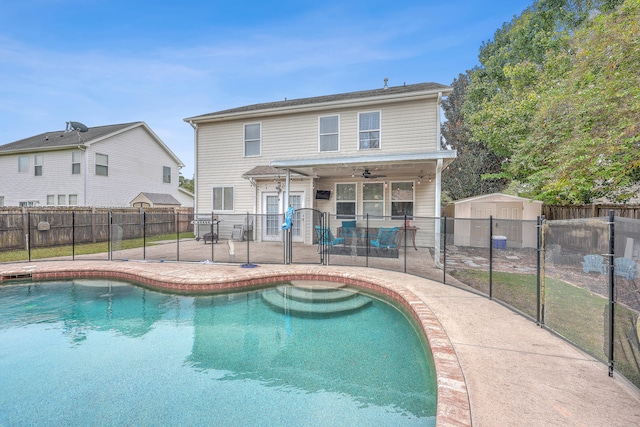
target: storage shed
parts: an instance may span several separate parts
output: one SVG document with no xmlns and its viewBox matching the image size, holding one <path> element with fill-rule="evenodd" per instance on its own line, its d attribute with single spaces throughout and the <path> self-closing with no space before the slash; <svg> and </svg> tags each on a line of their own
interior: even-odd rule
<svg viewBox="0 0 640 427">
<path fill-rule="evenodd" d="M 492 235 L 500 241 L 500 245 L 493 247 L 504 248 L 506 239 L 506 247 L 536 247 L 536 222 L 542 211 L 542 202 L 520 197 L 499 193 L 494 193 L 459 200 L 448 204 L 445 209 L 445 215 L 449 218 L 453 218 L 454 234 L 454 245 L 463 246 L 488 247 L 490 241 L 489 218 L 493 217 L 493 231 Z M 448 228 L 452 222 L 447 222 Z M 446 234 L 451 234 L 449 229 Z"/>
</svg>

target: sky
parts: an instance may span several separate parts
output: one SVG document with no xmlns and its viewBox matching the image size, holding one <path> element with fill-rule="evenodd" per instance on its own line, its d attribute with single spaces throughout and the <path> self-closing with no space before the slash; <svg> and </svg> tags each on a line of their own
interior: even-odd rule
<svg viewBox="0 0 640 427">
<path fill-rule="evenodd" d="M 459 74 L 478 65 L 479 46 L 492 38 L 496 30 L 532 4 L 534 0 L 395 0 L 256 1 L 242 0 L 0 0 L 0 145 L 46 132 L 64 130 L 67 121 L 79 121 L 88 127 L 144 121 L 185 164 L 180 173 L 187 178 L 193 178 L 193 130 L 184 118 L 252 104 L 381 88 L 388 77 L 390 86 L 428 82 L 450 85 Z"/>
</svg>

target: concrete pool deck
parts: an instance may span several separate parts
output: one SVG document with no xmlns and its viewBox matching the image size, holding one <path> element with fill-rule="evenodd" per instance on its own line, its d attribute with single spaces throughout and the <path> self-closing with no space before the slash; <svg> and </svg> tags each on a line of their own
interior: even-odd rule
<svg viewBox="0 0 640 427">
<path fill-rule="evenodd" d="M 611 379 L 606 366 L 531 321 L 484 297 L 450 286 L 415 276 L 372 268 L 307 265 L 261 265 L 255 268 L 242 268 L 238 265 L 160 262 L 48 261 L 28 263 L 0 264 L 0 281 L 16 277 L 39 279 L 83 277 L 119 277 L 139 281 L 153 287 L 165 287 L 180 291 L 228 290 L 233 282 L 257 287 L 269 278 L 286 277 L 341 280 L 375 290 L 390 291 L 390 296 L 405 299 L 405 305 L 414 307 L 428 334 L 438 372 L 439 391 L 438 425 L 510 426 L 623 426 L 640 425 L 640 392 L 615 373 Z"/>
</svg>

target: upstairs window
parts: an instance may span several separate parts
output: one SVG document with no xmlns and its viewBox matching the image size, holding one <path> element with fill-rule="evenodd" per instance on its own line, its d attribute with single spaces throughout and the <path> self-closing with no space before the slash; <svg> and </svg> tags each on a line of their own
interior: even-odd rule
<svg viewBox="0 0 640 427">
<path fill-rule="evenodd" d="M 96 152 L 95 165 L 95 174 L 97 175 L 104 176 L 108 176 L 108 155 L 97 153 Z"/>
<path fill-rule="evenodd" d="M 34 158 L 34 175 L 37 176 L 42 176 L 43 170 L 43 155 L 35 155 Z"/>
<path fill-rule="evenodd" d="M 218 187 L 213 187 L 212 196 L 212 210 L 217 211 L 233 211 L 234 207 L 234 191 L 233 187 L 225 187 L 222 186 Z"/>
<path fill-rule="evenodd" d="M 245 125 L 244 130 L 244 143 L 245 157 L 257 156 L 261 156 L 261 123 L 255 124 L 249 124 Z"/>
<path fill-rule="evenodd" d="M 163 169 L 163 183 L 171 183 L 171 167 L 164 166 Z"/>
<path fill-rule="evenodd" d="M 47 195 L 47 204 L 48 206 L 52 206 L 55 205 L 55 195 Z"/>
<path fill-rule="evenodd" d="M 73 151 L 72 154 L 72 174 L 80 174 L 81 172 L 81 152 L 79 151 Z"/>
<path fill-rule="evenodd" d="M 319 117 L 319 152 L 334 151 L 339 151 L 339 116 L 333 116 Z"/>
<path fill-rule="evenodd" d="M 18 170 L 21 174 L 22 173 L 28 172 L 29 168 L 29 157 L 27 156 L 20 156 L 18 159 Z"/>
<path fill-rule="evenodd" d="M 363 150 L 366 149 L 380 149 L 380 112 L 359 113 L 359 149 Z"/>
</svg>

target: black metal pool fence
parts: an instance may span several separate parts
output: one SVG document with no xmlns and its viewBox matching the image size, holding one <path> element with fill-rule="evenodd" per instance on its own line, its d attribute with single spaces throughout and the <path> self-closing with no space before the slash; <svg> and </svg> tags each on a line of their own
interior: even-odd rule
<svg viewBox="0 0 640 427">
<path fill-rule="evenodd" d="M 501 303 L 562 337 L 609 366 L 610 376 L 615 370 L 640 389 L 640 274 L 636 263 L 640 257 L 640 221 L 613 216 L 572 220 L 547 221 L 541 216 L 537 221 L 453 218 L 354 216 L 338 216 L 310 209 L 296 210 L 288 224 L 283 214 L 227 214 L 147 213 L 143 210 L 100 212 L 45 212 L 0 213 L 0 261 L 9 262 L 66 259 L 175 261 L 209 263 L 234 263 L 246 268 L 267 264 L 289 264 L 296 263 L 371 267 L 402 272 L 461 287 Z"/>
</svg>

